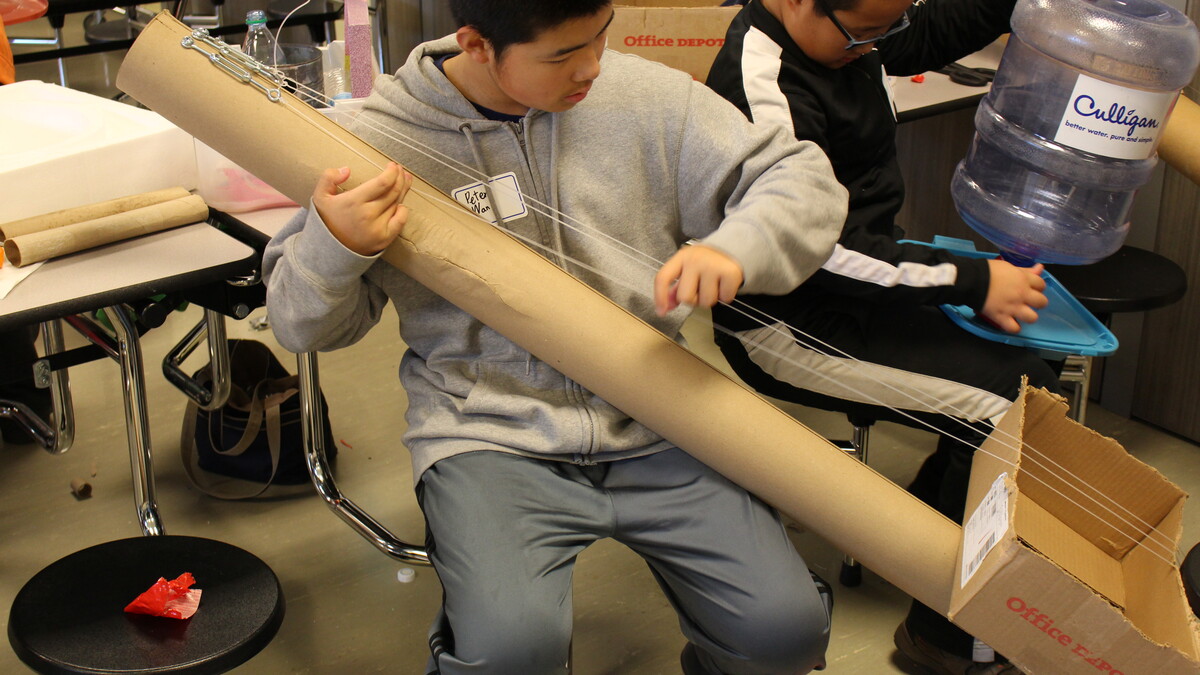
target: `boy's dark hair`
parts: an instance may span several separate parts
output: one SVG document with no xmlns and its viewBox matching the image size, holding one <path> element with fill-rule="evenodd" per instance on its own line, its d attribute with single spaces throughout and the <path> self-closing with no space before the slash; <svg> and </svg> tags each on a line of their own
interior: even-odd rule
<svg viewBox="0 0 1200 675">
<path fill-rule="evenodd" d="M 850 11 L 856 8 L 860 0 L 824 0 L 824 2 L 818 2 L 814 4 L 821 15 L 828 15 L 827 9 L 830 11 Z"/>
<path fill-rule="evenodd" d="M 509 46 L 535 41 L 540 33 L 570 20 L 590 16 L 612 4 L 612 0 L 449 0 L 449 6 L 458 26 L 471 26 L 490 42 L 498 59 Z"/>
</svg>

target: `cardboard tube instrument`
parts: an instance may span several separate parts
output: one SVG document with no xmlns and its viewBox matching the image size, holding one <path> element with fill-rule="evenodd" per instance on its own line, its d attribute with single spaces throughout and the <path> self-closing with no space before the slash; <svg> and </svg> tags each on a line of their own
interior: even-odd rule
<svg viewBox="0 0 1200 675">
<path fill-rule="evenodd" d="M 418 178 L 405 201 L 411 215 L 401 236 L 384 255 L 384 259 L 742 486 L 806 526 L 933 609 L 947 613 L 961 528 L 741 385 L 499 229 L 481 220 Z M 349 189 L 377 174 L 389 158 L 285 92 L 277 103 L 263 93 L 271 84 L 244 84 L 192 47 L 182 47 L 192 30 L 162 13 L 142 33 L 124 61 L 117 80 L 118 87 L 301 204 L 307 204 L 320 173 L 327 167 L 350 166 Z"/>
<path fill-rule="evenodd" d="M 1194 183 L 1200 186 L 1200 105 L 1185 96 L 1180 95 L 1162 133 L 1157 150 L 1160 157 L 1169 165 Z"/>
</svg>

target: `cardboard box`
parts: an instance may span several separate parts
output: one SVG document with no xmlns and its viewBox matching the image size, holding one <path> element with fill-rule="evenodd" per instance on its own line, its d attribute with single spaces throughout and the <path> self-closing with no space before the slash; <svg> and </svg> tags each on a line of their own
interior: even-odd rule
<svg viewBox="0 0 1200 675">
<path fill-rule="evenodd" d="M 724 41 L 726 30 L 741 6 L 720 7 L 718 0 L 617 0 L 615 15 L 608 32 L 608 47 L 617 51 L 635 54 L 687 72 L 701 82 L 705 81 L 711 64 Z"/>
<path fill-rule="evenodd" d="M 1154 675 L 1200 673 L 1198 625 L 1187 604 L 1176 555 L 1186 494 L 1154 469 L 1129 455 L 1115 440 L 1102 436 L 1066 417 L 1067 406 L 1061 398 L 1028 387 L 977 453 L 973 466 L 950 618 L 1030 673 Z"/>
</svg>

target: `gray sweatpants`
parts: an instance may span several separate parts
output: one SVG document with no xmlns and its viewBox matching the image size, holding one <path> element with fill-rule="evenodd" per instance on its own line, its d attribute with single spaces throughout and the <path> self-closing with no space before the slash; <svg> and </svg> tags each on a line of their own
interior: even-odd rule
<svg viewBox="0 0 1200 675">
<path fill-rule="evenodd" d="M 572 576 L 576 558 L 590 543 L 607 536 L 624 544 L 644 558 L 679 616 L 682 632 L 697 649 L 701 666 L 710 674 L 800 674 L 822 665 L 829 636 L 829 617 L 802 558 L 793 547 L 775 511 L 679 449 L 645 457 L 586 466 L 527 458 L 493 451 L 467 453 L 439 461 L 422 475 L 418 495 L 429 527 L 429 555 L 445 589 L 443 611 L 431 632 L 430 672 L 451 675 L 474 673 L 534 675 L 565 672 L 572 632 Z"/>
</svg>

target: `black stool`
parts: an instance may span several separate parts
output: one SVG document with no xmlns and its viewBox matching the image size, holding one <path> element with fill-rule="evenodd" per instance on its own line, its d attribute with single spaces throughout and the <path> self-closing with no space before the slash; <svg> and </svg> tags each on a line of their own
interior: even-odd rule
<svg viewBox="0 0 1200 675">
<path fill-rule="evenodd" d="M 1200 544 L 1196 544 L 1187 554 L 1180 568 L 1183 585 L 1191 609 L 1194 614 L 1200 617 Z"/>
<path fill-rule="evenodd" d="M 101 12 L 101 19 L 85 25 L 85 40 L 90 44 L 98 44 L 134 39 L 145 25 L 139 18 L 137 5 L 124 6 L 125 17 L 114 19 L 104 19 Z"/>
<path fill-rule="evenodd" d="M 1181 267 L 1169 259 L 1151 251 L 1131 246 L 1123 246 L 1114 254 L 1098 262 L 1087 265 L 1047 265 L 1046 267 L 1081 304 L 1107 326 L 1113 313 L 1146 311 L 1170 305 L 1183 297 L 1187 288 L 1187 277 Z M 1084 423 L 1092 366 L 1092 357 L 1069 357 L 1064 368 L 1063 381 L 1074 383 L 1075 392 L 1072 405 L 1072 415 L 1079 423 Z"/>
<path fill-rule="evenodd" d="M 225 672 L 249 660 L 272 640 L 283 620 L 284 600 L 277 577 L 263 561 L 242 549 L 219 541 L 187 536 L 155 535 L 112 541 L 78 551 L 47 566 L 26 583 L 14 599 L 8 622 L 9 641 L 20 659 L 37 672 L 58 674 L 71 673 L 191 673 L 204 675 Z M 122 608 L 162 577 L 170 579 L 191 571 L 202 594 L 198 611 L 188 621 L 124 613 Z"/>
</svg>

